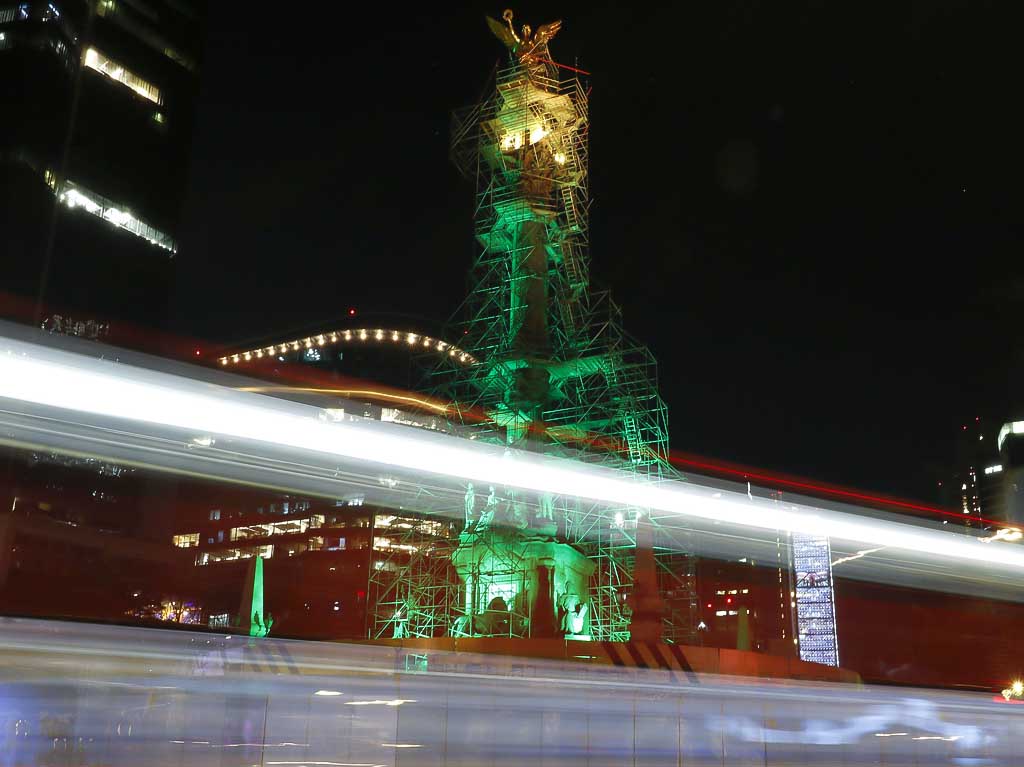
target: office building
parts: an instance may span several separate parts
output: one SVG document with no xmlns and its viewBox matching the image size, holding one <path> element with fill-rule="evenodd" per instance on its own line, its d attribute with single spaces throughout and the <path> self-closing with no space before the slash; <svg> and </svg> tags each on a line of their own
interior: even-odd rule
<svg viewBox="0 0 1024 767">
<path fill-rule="evenodd" d="M 955 447 L 954 470 L 949 481 L 942 484 L 941 502 L 959 510 L 962 522 L 966 527 L 986 531 L 992 527 L 992 522 L 1004 522 L 1006 517 L 1003 484 L 1003 463 L 1000 456 L 998 431 L 989 423 L 979 416 L 959 426 Z M 947 524 L 956 522 L 950 518 Z"/>
<path fill-rule="evenodd" d="M 204 8 L 199 0 L 43 0 L 0 2 L 0 148 L 0 225 L 4 233 L 5 272 L 0 279 L 0 291 L 38 304 L 34 319 L 61 333 L 84 325 L 105 326 L 112 322 L 152 326 L 162 321 L 172 288 L 198 86 Z"/>
<path fill-rule="evenodd" d="M 1000 478 L 999 487 L 1002 504 L 1000 518 L 1011 526 L 1024 528 L 1024 420 L 1008 421 L 1001 427 L 997 439 L 999 454 L 999 462 L 993 466 L 992 476 Z"/>
</svg>

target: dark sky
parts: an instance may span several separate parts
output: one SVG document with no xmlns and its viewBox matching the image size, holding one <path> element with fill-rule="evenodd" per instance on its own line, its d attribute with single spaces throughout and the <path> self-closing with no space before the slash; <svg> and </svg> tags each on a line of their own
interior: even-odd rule
<svg viewBox="0 0 1024 767">
<path fill-rule="evenodd" d="M 879 491 L 930 499 L 937 474 L 952 463 L 954 436 L 961 423 L 980 415 L 993 432 L 1012 407 L 1023 405 L 1021 331 L 1024 306 L 1021 211 L 1020 28 L 1012 3 L 930 1 L 917 3 L 530 3 L 515 7 L 518 22 L 565 21 L 551 53 L 591 71 L 592 266 L 597 284 L 613 289 L 630 330 L 657 354 L 675 449 Z M 482 14 L 500 15 L 503 5 L 435 3 L 404 10 L 383 2 L 357 16 L 345 4 L 304 4 L 303 10 L 239 13 L 236 4 L 212 3 L 191 190 L 180 251 L 178 331 L 217 341 L 261 336 L 341 316 L 349 306 L 443 321 L 460 304 L 472 255 L 472 190 L 447 160 L 449 112 L 478 98 L 502 49 L 485 27 Z"/>
</svg>

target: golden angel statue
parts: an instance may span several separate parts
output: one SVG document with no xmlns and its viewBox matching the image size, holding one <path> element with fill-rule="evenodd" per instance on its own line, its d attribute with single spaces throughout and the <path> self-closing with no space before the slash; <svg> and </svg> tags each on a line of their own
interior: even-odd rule
<svg viewBox="0 0 1024 767">
<path fill-rule="evenodd" d="M 542 25 L 534 32 L 529 25 L 523 25 L 518 35 L 512 23 L 513 13 L 509 8 L 502 13 L 504 24 L 490 16 L 486 17 L 488 25 L 497 38 L 502 41 L 511 52 L 523 63 L 540 53 L 544 51 L 548 42 L 555 36 L 560 29 L 562 22 L 558 20 Z"/>
</svg>

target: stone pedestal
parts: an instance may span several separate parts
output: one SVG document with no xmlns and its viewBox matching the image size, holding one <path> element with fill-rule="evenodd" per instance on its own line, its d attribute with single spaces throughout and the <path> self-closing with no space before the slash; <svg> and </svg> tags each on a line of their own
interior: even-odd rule
<svg viewBox="0 0 1024 767">
<path fill-rule="evenodd" d="M 509 636 L 547 638 L 569 635 L 589 636 L 589 580 L 595 565 L 572 546 L 544 537 L 531 536 L 526 532 L 490 528 L 479 532 L 462 533 L 460 543 L 451 560 L 464 585 L 466 619 L 460 622 L 460 633 L 473 636 Z"/>
</svg>

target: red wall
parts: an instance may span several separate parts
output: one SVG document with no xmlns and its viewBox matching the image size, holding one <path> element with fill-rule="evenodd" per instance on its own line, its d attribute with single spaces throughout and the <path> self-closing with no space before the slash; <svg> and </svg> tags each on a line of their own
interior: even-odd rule
<svg viewBox="0 0 1024 767">
<path fill-rule="evenodd" d="M 1024 605 L 836 579 L 836 604 L 841 666 L 859 672 L 866 682 L 895 682 L 920 685 L 969 686 L 1000 690 L 1014 679 L 1024 677 Z"/>
</svg>

